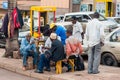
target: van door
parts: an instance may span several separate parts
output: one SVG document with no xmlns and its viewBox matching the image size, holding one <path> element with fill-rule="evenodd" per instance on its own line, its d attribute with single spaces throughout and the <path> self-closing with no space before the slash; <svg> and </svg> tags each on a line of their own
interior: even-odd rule
<svg viewBox="0 0 120 80">
<path fill-rule="evenodd" d="M 118 56 L 119 55 L 120 57 L 120 29 L 118 30 L 111 35 L 110 38 L 109 48 L 112 52 L 113 50 L 113 53 L 116 53 L 114 54 Z"/>
</svg>

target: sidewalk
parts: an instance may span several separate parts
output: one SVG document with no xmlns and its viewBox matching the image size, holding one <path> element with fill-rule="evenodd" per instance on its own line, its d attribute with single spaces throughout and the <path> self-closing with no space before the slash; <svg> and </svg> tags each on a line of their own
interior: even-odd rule
<svg viewBox="0 0 120 80">
<path fill-rule="evenodd" d="M 35 73 L 34 74 L 34 70 L 32 70 L 22 71 L 22 60 L 20 59 L 3 58 L 2 56 L 4 53 L 4 49 L 0 49 L 0 68 L 3 68 L 14 72 L 17 73 L 31 77 L 38 78 L 40 80 L 119 80 L 120 78 L 120 68 L 111 67 L 105 66 L 100 66 L 100 73 L 98 74 L 88 74 L 87 71 L 87 64 L 85 64 L 86 68 L 86 70 L 82 71 L 71 72 L 67 72 L 63 71 L 63 73 L 58 75 L 59 74 L 55 74 L 55 69 L 54 71 L 53 67 L 51 72 L 44 72 L 43 74 Z"/>
</svg>

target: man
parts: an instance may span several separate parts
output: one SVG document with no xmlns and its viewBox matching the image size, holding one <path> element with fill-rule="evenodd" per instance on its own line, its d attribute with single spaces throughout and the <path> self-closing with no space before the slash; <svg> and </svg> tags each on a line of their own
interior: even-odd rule
<svg viewBox="0 0 120 80">
<path fill-rule="evenodd" d="M 76 55 L 74 56 L 78 57 L 78 55 L 82 53 L 83 50 L 81 44 L 78 40 L 78 39 L 73 36 L 72 35 L 72 31 L 71 30 L 67 30 L 66 34 L 67 32 L 67 36 L 68 38 L 66 40 L 66 54 L 67 58 L 68 58 L 73 55 Z"/>
<path fill-rule="evenodd" d="M 82 50 L 81 42 L 80 44 L 79 40 L 76 40 L 78 39 L 73 36 L 72 35 L 72 31 L 71 30 L 67 30 L 66 34 L 68 38 L 66 40 L 66 55 L 67 59 L 71 58 L 69 59 L 75 59 L 76 60 L 75 63 L 75 69 L 80 71 L 81 69 L 82 71 L 81 66 L 83 65 L 77 63 L 81 62 L 80 61 L 79 57 L 81 57 L 80 54 L 82 54 L 83 48 Z"/>
<path fill-rule="evenodd" d="M 104 37 L 104 27 L 103 27 L 101 22 L 98 20 L 99 16 L 99 13 L 95 12 L 94 15 L 94 19 L 88 22 L 86 29 L 86 36 L 88 43 L 89 48 L 88 55 L 88 73 L 91 74 L 95 74 L 99 73 L 98 68 L 100 63 L 101 53 L 100 54 L 101 50 L 101 45 L 103 45 Z"/>
<path fill-rule="evenodd" d="M 59 25 L 60 26 L 55 25 L 55 23 L 51 23 L 50 26 L 50 30 L 51 28 L 52 32 L 54 32 L 58 35 L 56 36 L 60 36 L 61 40 L 63 45 L 65 45 L 66 35 L 66 29 L 63 27 Z"/>
<path fill-rule="evenodd" d="M 23 54 L 23 70 L 26 70 L 27 64 L 27 60 L 28 56 L 32 56 L 33 58 L 33 65 L 34 69 L 37 63 L 37 55 L 36 46 L 34 42 L 34 40 L 35 39 L 31 38 L 31 34 L 29 33 L 28 33 L 25 38 L 22 39 L 20 47 L 20 52 L 22 56 Z"/>
<path fill-rule="evenodd" d="M 82 42 L 83 32 L 82 26 L 80 22 L 78 22 L 76 17 L 74 15 L 72 18 L 73 30 L 73 31 L 72 35 L 76 38 L 81 42 Z"/>
<path fill-rule="evenodd" d="M 52 41 L 51 41 L 50 37 L 48 37 L 45 43 L 45 47 L 50 48 L 51 48 Z M 61 39 L 58 35 L 57 38 L 60 42 L 61 40 Z"/>
</svg>

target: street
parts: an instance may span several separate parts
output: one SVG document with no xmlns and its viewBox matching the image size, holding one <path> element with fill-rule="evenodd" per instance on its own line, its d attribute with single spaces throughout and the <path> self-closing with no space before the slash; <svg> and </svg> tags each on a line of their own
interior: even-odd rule
<svg viewBox="0 0 120 80">
<path fill-rule="evenodd" d="M 10 71 L 5 70 L 0 68 L 0 80 L 39 80 L 37 79 L 28 77 L 15 73 L 14 73 Z"/>
</svg>

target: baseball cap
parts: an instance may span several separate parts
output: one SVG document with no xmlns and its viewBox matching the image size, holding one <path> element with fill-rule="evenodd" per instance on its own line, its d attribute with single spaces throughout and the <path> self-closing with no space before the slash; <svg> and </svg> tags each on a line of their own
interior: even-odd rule
<svg viewBox="0 0 120 80">
<path fill-rule="evenodd" d="M 55 24 L 56 23 L 51 23 L 50 25 L 50 29 L 54 28 Z"/>
</svg>

